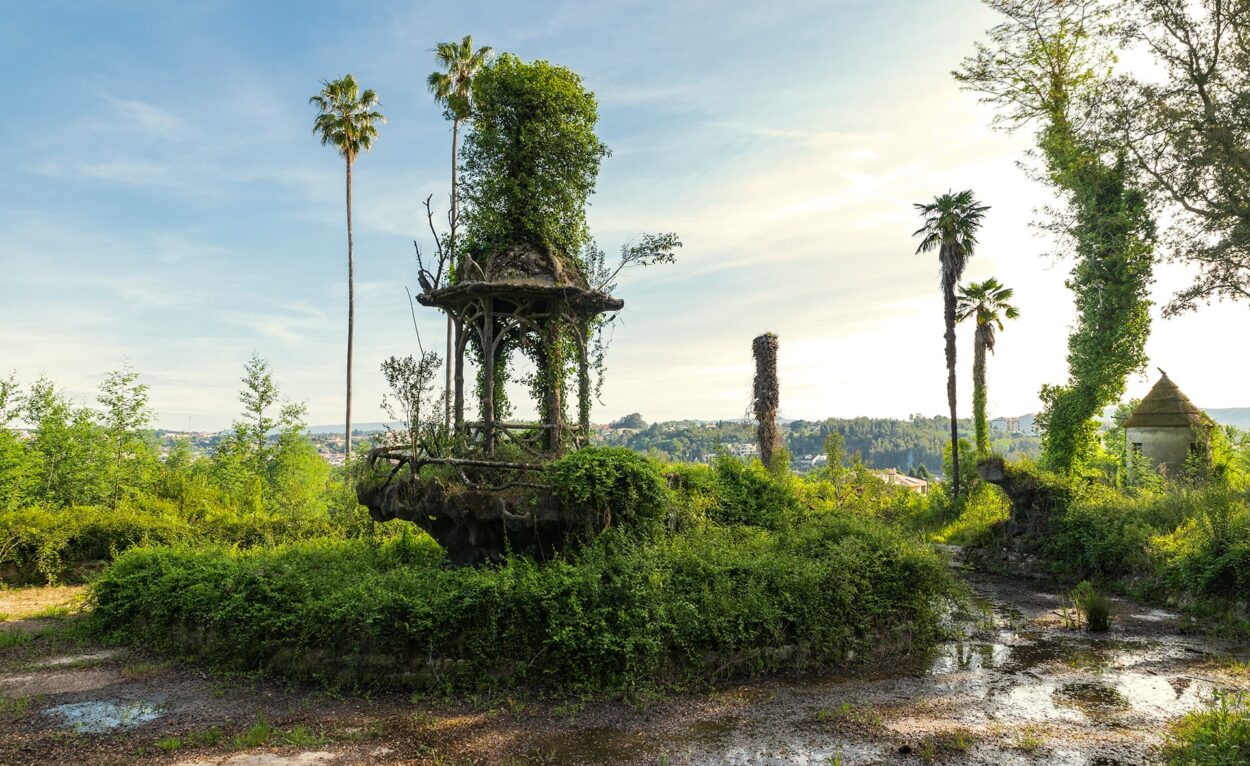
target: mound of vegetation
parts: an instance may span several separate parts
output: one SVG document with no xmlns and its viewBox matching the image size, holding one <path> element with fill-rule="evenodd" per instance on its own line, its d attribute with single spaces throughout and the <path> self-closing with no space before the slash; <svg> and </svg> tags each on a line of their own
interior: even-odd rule
<svg viewBox="0 0 1250 766">
<path fill-rule="evenodd" d="M 179 545 L 134 548 L 123 554 L 93 585 L 94 627 L 102 636 L 196 656 L 224 668 L 266 671 L 296 678 L 450 691 L 517 685 L 577 691 L 629 688 L 644 684 L 680 685 L 726 677 L 834 666 L 852 658 L 906 651 L 936 638 L 939 614 L 958 589 L 941 557 L 852 505 L 821 498 L 821 489 L 750 467 L 751 483 L 729 469 L 689 466 L 674 481 L 682 486 L 666 496 L 674 532 L 641 536 L 613 527 L 585 547 L 543 563 L 515 555 L 490 568 L 450 569 L 440 548 L 420 533 L 386 541 L 327 539 L 252 549 Z M 770 509 L 776 498 L 790 498 L 781 511 L 753 522 L 741 517 L 762 492 Z M 603 500 L 627 502 L 631 483 L 616 477 Z M 589 458 L 562 466 L 571 473 L 599 470 L 604 461 Z"/>
</svg>

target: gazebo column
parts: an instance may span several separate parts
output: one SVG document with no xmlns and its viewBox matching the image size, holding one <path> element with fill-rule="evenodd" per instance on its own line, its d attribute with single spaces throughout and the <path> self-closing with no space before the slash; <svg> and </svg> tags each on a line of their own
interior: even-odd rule
<svg viewBox="0 0 1250 766">
<path fill-rule="evenodd" d="M 588 349 L 589 341 L 588 335 L 589 331 L 589 323 L 581 322 L 577 331 L 577 341 L 579 357 L 578 364 L 579 425 L 583 444 L 589 444 L 591 401 Z"/>
<path fill-rule="evenodd" d="M 464 355 L 467 336 L 464 332 L 463 320 L 457 316 L 454 321 L 455 364 L 454 369 L 454 421 L 456 434 L 463 433 L 464 423 Z"/>
<path fill-rule="evenodd" d="M 482 318 L 482 356 L 483 374 L 482 419 L 484 448 L 487 455 L 493 455 L 495 450 L 495 376 L 496 346 L 494 322 L 493 299 L 487 298 L 484 302 Z"/>
<path fill-rule="evenodd" d="M 560 452 L 562 437 L 562 402 L 560 358 L 560 340 L 559 323 L 549 322 L 544 326 L 543 339 L 543 368 L 540 372 L 545 381 L 545 396 L 544 407 L 546 411 L 546 423 L 548 427 L 545 440 L 547 451 L 554 454 Z"/>
</svg>

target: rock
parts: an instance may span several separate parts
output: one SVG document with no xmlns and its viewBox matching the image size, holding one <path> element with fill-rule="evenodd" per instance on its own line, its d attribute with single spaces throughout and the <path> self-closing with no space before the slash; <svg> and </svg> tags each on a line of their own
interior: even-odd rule
<svg viewBox="0 0 1250 766">
<path fill-rule="evenodd" d="M 371 517 L 378 522 L 399 519 L 411 521 L 426 531 L 446 550 L 450 562 L 458 567 L 501 560 L 507 552 L 528 554 L 544 560 L 580 536 L 602 529 L 606 521 L 589 509 L 565 507 L 548 490 L 530 487 L 499 490 L 469 488 L 436 480 L 408 479 L 393 482 L 385 487 L 357 487 L 358 500 L 369 509 Z"/>
</svg>

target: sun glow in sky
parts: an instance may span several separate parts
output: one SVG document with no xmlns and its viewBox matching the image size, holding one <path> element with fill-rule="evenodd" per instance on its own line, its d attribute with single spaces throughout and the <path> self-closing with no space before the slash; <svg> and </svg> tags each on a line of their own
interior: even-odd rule
<svg viewBox="0 0 1250 766">
<path fill-rule="evenodd" d="M 628 305 L 614 329 L 598 422 L 637 410 L 649 420 L 741 417 L 748 401 L 751 338 L 767 329 L 779 333 L 783 415 L 790 417 L 935 415 L 945 410 L 941 307 L 936 257 L 914 255 L 915 203 L 951 189 L 971 188 L 991 209 L 966 280 L 997 278 L 1014 289 L 1022 317 L 1005 328 L 990 367 L 990 415 L 1033 412 L 1042 383 L 1062 382 L 1071 299 L 1062 282 L 1070 266 L 1030 224 L 1049 195 L 1018 168 L 1030 137 L 989 131 L 990 113 L 948 75 L 995 19 L 974 0 L 795 2 L 572 2 L 355 3 L 5 3 L 0 50 L 14 112 L 0 126 L 0 297 L 0 372 L 15 368 L 24 382 L 44 373 L 86 402 L 104 373 L 128 358 L 149 384 L 159 424 L 167 428 L 222 429 L 237 412 L 238 379 L 252 350 L 267 358 L 285 395 L 308 403 L 311 423 L 336 423 L 342 415 L 346 301 L 342 164 L 312 136 L 309 97 L 324 79 L 350 72 L 379 93 L 389 122 L 355 171 L 357 264 L 356 421 L 382 420 L 380 360 L 415 350 L 405 285 L 416 286 L 412 241 L 429 242 L 419 202 L 446 196 L 451 133 L 425 89 L 433 44 L 472 33 L 478 43 L 578 70 L 600 101 L 600 135 L 611 147 L 589 215 L 595 238 L 610 253 L 639 231 L 677 231 L 685 243 L 677 264 L 626 274 L 619 292 Z M 1227 304 L 1156 324 L 1147 351 L 1199 405 L 1248 406 L 1246 355 L 1219 353 L 1245 324 L 1247 307 Z M 971 332 L 960 335 L 962 412 L 970 415 Z M 1160 303 L 1187 280 L 1184 268 L 1160 266 L 1155 292 Z M 425 345 L 441 348 L 441 317 L 426 309 L 418 316 Z M 1152 378 L 1131 380 L 1130 395 L 1143 395 Z"/>
</svg>

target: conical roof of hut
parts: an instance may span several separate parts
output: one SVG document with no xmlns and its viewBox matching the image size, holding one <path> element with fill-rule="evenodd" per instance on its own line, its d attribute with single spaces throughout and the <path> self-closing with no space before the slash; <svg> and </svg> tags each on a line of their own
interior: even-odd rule
<svg viewBox="0 0 1250 766">
<path fill-rule="evenodd" d="M 1195 425 L 1209 425 L 1211 421 L 1179 388 L 1166 374 L 1162 372 L 1162 376 L 1124 424 L 1125 428 L 1144 427 L 1189 427 Z"/>
</svg>

